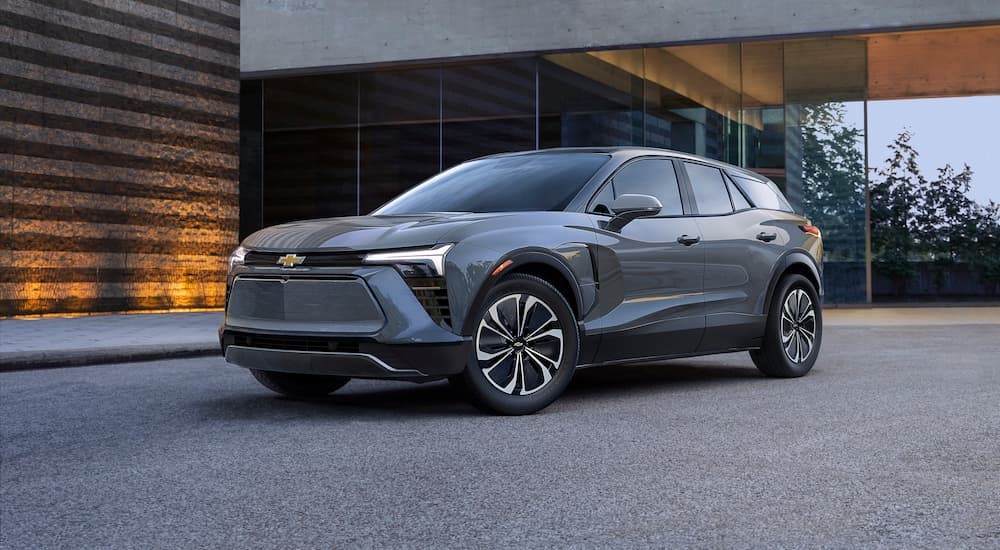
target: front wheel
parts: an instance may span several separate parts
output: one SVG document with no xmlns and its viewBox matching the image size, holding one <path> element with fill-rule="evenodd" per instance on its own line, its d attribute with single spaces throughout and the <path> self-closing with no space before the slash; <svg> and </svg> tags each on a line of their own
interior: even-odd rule
<svg viewBox="0 0 1000 550">
<path fill-rule="evenodd" d="M 579 355 L 579 335 L 575 316 L 565 298 L 551 285 L 541 278 L 523 274 L 515 274 L 507 277 L 489 292 L 480 311 L 476 312 L 478 322 L 467 367 L 457 378 L 475 404 L 489 411 L 510 415 L 532 414 L 549 405 L 564 391 L 571 381 Z"/>
<path fill-rule="evenodd" d="M 251 369 L 251 373 L 257 381 L 265 387 L 275 392 L 292 398 L 307 399 L 323 397 L 339 389 L 349 382 L 349 377 L 287 373 Z"/>
<path fill-rule="evenodd" d="M 822 338 L 822 313 L 817 292 L 811 281 L 801 275 L 793 274 L 783 278 L 775 290 L 770 307 L 762 348 L 750 352 L 750 356 L 759 370 L 768 376 L 787 378 L 804 376 L 813 367 L 818 355 Z"/>
</svg>

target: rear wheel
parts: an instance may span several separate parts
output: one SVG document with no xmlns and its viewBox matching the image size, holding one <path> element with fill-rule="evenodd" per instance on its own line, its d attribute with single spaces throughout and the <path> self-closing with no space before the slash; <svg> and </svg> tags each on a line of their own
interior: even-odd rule
<svg viewBox="0 0 1000 550">
<path fill-rule="evenodd" d="M 473 346 L 467 367 L 454 381 L 460 383 L 476 405 L 493 412 L 510 415 L 531 414 L 547 406 L 562 394 L 572 379 L 579 353 L 579 336 L 575 315 L 564 297 L 544 279 L 524 274 L 515 274 L 507 277 L 491 290 L 477 316 L 478 324 L 473 336 Z"/>
<path fill-rule="evenodd" d="M 288 373 L 258 370 L 251 369 L 251 373 L 257 381 L 267 388 L 277 393 L 294 398 L 305 399 L 323 397 L 343 387 L 351 379 L 347 377 Z"/>
<path fill-rule="evenodd" d="M 783 278 L 776 289 L 770 307 L 762 349 L 750 351 L 750 356 L 759 370 L 768 376 L 790 378 L 803 376 L 812 368 L 818 355 L 822 338 L 822 312 L 816 290 L 810 280 L 796 273 Z"/>
</svg>

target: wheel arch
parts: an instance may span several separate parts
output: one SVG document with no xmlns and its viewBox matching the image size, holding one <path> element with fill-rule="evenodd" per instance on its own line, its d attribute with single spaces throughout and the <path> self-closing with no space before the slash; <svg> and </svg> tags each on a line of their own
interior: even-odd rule
<svg viewBox="0 0 1000 550">
<path fill-rule="evenodd" d="M 769 309 L 773 298 L 773 294 L 779 282 L 786 276 L 790 274 L 798 274 L 807 278 L 814 286 L 821 300 L 824 295 L 820 271 L 811 255 L 803 251 L 792 251 L 783 256 L 775 270 L 775 274 L 771 278 L 763 305 L 762 311 L 765 315 L 769 313 Z"/>
<path fill-rule="evenodd" d="M 513 253 L 498 259 L 491 268 L 491 274 L 481 286 L 472 302 L 462 328 L 462 335 L 471 335 L 477 322 L 471 312 L 479 310 L 491 289 L 512 274 L 524 274 L 536 276 L 551 284 L 566 300 L 578 321 L 580 319 L 583 299 L 578 279 L 566 262 L 549 251 L 529 250 Z M 493 275 L 494 271 L 510 261 L 499 273 Z"/>
</svg>

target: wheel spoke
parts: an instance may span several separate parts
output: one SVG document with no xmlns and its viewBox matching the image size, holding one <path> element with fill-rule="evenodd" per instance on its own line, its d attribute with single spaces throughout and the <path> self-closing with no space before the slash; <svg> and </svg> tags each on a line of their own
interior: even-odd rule
<svg viewBox="0 0 1000 550">
<path fill-rule="evenodd" d="M 488 377 L 498 366 L 509 358 L 513 352 L 513 350 L 508 350 L 503 356 L 487 368 L 482 370 Z"/>
<path fill-rule="evenodd" d="M 782 322 L 788 323 L 786 324 L 790 325 L 794 325 L 794 321 L 787 313 L 783 311 L 782 314 L 782 318 L 781 316 Z"/>
<path fill-rule="evenodd" d="M 516 354 L 514 358 L 514 364 L 513 373 L 510 382 L 501 389 L 506 393 L 511 394 L 515 391 L 520 378 L 522 381 L 522 391 L 523 389 L 523 364 L 521 354 Z"/>
<path fill-rule="evenodd" d="M 543 360 L 549 363 L 552 367 L 558 368 L 559 360 L 554 359 L 550 358 L 539 352 L 533 349 L 529 348 L 525 348 L 525 350 L 532 358 L 539 359 Z"/>
<path fill-rule="evenodd" d="M 495 353 L 484 352 L 482 349 L 477 349 L 477 359 L 481 361 L 489 361 L 496 357 L 497 357 L 506 353 L 508 354 L 513 352 L 513 348 L 507 347 Z"/>
<path fill-rule="evenodd" d="M 810 319 L 815 320 L 815 312 L 811 305 L 799 320 L 800 325 Z"/>
<path fill-rule="evenodd" d="M 514 338 L 499 318 L 498 308 L 501 302 L 496 302 L 489 310 L 489 317 L 499 329 L 499 333 L 509 340 L 513 340 Z"/>
<path fill-rule="evenodd" d="M 557 328 L 553 328 L 540 334 L 537 334 L 526 339 L 527 342 L 533 342 L 541 339 L 547 337 L 551 337 L 559 339 L 561 342 L 562 338 L 562 330 Z"/>
<path fill-rule="evenodd" d="M 520 314 L 519 318 L 517 334 L 519 336 L 523 336 L 531 313 L 534 307 L 538 303 L 540 303 L 538 299 L 533 296 L 529 295 L 528 296 L 525 301 L 523 310 Z"/>
<path fill-rule="evenodd" d="M 483 328 L 486 328 L 500 336 L 509 342 L 511 339 L 506 332 L 499 329 L 495 327 L 490 323 L 483 323 Z"/>
<path fill-rule="evenodd" d="M 529 393 L 531 393 L 545 386 L 552 378 L 551 369 L 539 360 L 536 353 L 529 349 L 527 350 L 528 356 L 531 360 L 538 368 L 542 375 L 543 380 L 540 385 Z M 524 394 L 523 390 L 521 394 Z"/>
</svg>

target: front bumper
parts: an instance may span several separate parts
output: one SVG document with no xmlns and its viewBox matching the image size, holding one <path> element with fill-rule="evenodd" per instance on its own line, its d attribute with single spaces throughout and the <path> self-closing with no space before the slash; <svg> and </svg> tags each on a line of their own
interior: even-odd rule
<svg viewBox="0 0 1000 550">
<path fill-rule="evenodd" d="M 390 267 L 332 268 L 294 268 L 248 267 L 235 274 L 228 300 L 225 321 L 218 334 L 226 361 L 246 368 L 281 372 L 424 381 L 437 379 L 462 372 L 469 357 L 470 343 L 433 319 L 397 271 Z"/>
<path fill-rule="evenodd" d="M 429 381 L 460 373 L 465 366 L 468 356 L 468 345 L 464 342 L 453 344 L 382 344 L 375 342 L 357 342 L 334 339 L 328 342 L 329 349 L 348 349 L 352 351 L 319 351 L 311 349 L 278 349 L 263 347 L 280 338 L 273 335 L 262 336 L 224 330 L 222 337 L 222 345 L 226 361 L 245 368 L 261 370 L 305 374 L 334 375 L 356 378 L 393 379 L 416 381 Z"/>
</svg>

